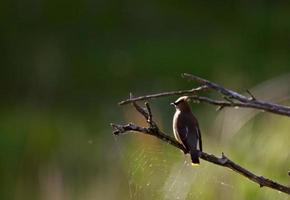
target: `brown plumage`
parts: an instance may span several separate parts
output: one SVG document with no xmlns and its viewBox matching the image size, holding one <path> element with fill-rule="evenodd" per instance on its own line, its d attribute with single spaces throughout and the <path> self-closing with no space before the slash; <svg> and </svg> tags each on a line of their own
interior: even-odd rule
<svg viewBox="0 0 290 200">
<path fill-rule="evenodd" d="M 199 157 L 197 149 L 197 144 L 199 144 L 199 150 L 202 151 L 202 142 L 201 135 L 197 119 L 195 117 L 191 111 L 190 107 L 187 102 L 189 98 L 187 96 L 183 96 L 178 99 L 173 103 L 171 103 L 175 106 L 176 110 L 176 111 L 173 118 L 173 129 L 176 140 L 183 144 L 186 149 L 187 149 L 191 156 L 192 163 L 195 164 L 199 164 Z"/>
</svg>

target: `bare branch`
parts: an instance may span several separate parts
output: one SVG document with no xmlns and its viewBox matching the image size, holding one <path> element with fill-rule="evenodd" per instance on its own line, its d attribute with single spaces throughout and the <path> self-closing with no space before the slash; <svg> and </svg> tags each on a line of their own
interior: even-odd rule
<svg viewBox="0 0 290 200">
<path fill-rule="evenodd" d="M 247 178 L 252 181 L 256 183 L 261 187 L 265 186 L 284 193 L 290 194 L 290 188 L 281 184 L 280 184 L 262 176 L 255 175 L 255 174 L 235 163 L 223 154 L 220 158 L 214 155 L 199 151 L 200 158 L 204 160 L 223 167 L 229 168 Z M 124 125 L 119 125 L 112 123 L 110 124 L 114 130 L 113 134 L 117 135 L 124 134 L 128 132 L 134 132 L 141 133 L 149 135 L 156 137 L 169 144 L 183 151 L 185 154 L 188 153 L 184 146 L 172 137 L 160 131 L 156 123 L 153 121 L 150 106 L 149 108 L 149 103 L 146 103 L 147 110 L 149 115 L 144 115 L 143 112 L 140 112 L 146 120 L 149 125 L 149 128 L 141 127 L 132 123 Z M 142 108 L 134 102 L 134 106 L 139 113 L 138 107 Z M 151 119 L 151 124 L 149 119 L 149 118 Z M 150 115 L 151 117 L 147 117 Z"/>
<path fill-rule="evenodd" d="M 218 84 L 199 77 L 189 74 L 186 73 L 182 74 L 183 77 L 193 81 L 195 81 L 199 83 L 207 86 L 207 87 L 216 91 L 223 95 L 224 95 L 230 99 L 234 99 L 240 102 L 239 106 L 238 103 L 234 103 L 228 106 L 234 107 L 236 106 L 253 108 L 281 115 L 290 116 L 290 107 L 281 105 L 258 100 L 248 91 L 249 95 L 250 94 L 251 98 L 249 98 L 243 95 L 229 89 L 225 88 L 222 86 Z"/>
<path fill-rule="evenodd" d="M 190 89 L 192 90 L 181 90 L 177 91 L 165 92 L 149 95 L 142 96 L 134 98 L 127 99 L 120 102 L 117 104 L 122 105 L 128 104 L 130 103 L 144 100 L 153 99 L 162 97 L 171 96 L 191 95 L 193 95 L 197 92 L 206 90 L 207 88 L 207 86 L 201 86 L 201 87 Z"/>
<path fill-rule="evenodd" d="M 191 99 L 210 104 L 215 105 L 220 107 L 218 108 L 231 107 L 235 107 L 252 108 L 276 114 L 290 117 L 290 107 L 273 103 L 267 102 L 261 100 L 257 100 L 255 96 L 248 91 L 248 92 L 251 97 L 247 97 L 241 94 L 226 88 L 220 85 L 205 79 L 189 74 L 184 73 L 182 76 L 190 80 L 195 81 L 203 85 L 199 87 L 189 90 L 182 90 L 178 91 L 166 92 L 154 94 L 131 98 L 123 101 L 119 102 L 119 105 L 122 105 L 143 100 L 153 99 L 162 97 L 173 96 L 188 95 Z M 206 97 L 197 95 L 197 92 L 203 91 L 207 89 L 211 89 L 221 94 L 226 101 L 213 99 Z"/>
<path fill-rule="evenodd" d="M 259 103 L 254 103 L 250 102 L 250 101 L 246 103 L 240 102 L 235 102 L 233 101 L 229 102 L 227 98 L 227 101 L 219 100 L 215 100 L 207 97 L 201 96 L 190 96 L 190 98 L 194 100 L 199 100 L 197 101 L 202 102 L 218 106 L 218 110 L 220 110 L 220 108 L 229 107 L 249 108 L 253 108 L 258 110 L 262 110 L 276 114 L 287 116 L 289 116 L 290 118 L 290 107 L 289 110 L 282 109 L 283 106 L 280 105 L 276 106 L 270 106 Z"/>
<path fill-rule="evenodd" d="M 151 109 L 148 102 L 145 102 L 145 105 L 148 112 L 148 116 L 147 121 L 149 124 L 152 124 L 153 120 L 152 122 L 152 116 Z"/>
<path fill-rule="evenodd" d="M 184 146 L 175 140 L 171 137 L 167 135 L 160 131 L 158 133 L 154 132 L 151 128 L 140 127 L 136 125 L 131 123 L 124 125 L 120 125 L 112 123 L 110 124 L 114 130 L 113 134 L 114 133 L 116 135 L 124 134 L 127 132 L 132 132 L 130 131 L 137 132 L 154 136 L 175 147 L 181 150 L 182 150 L 186 155 L 187 151 Z"/>
<path fill-rule="evenodd" d="M 209 86 L 207 87 L 217 91 L 222 94 L 228 97 L 228 98 L 232 98 L 240 101 L 241 102 L 247 102 L 249 99 L 246 97 L 238 93 L 231 90 L 225 88 L 218 84 L 207 80 L 191 74 L 183 73 L 182 76 L 183 77 L 189 80 L 195 81 L 204 85 Z"/>
</svg>

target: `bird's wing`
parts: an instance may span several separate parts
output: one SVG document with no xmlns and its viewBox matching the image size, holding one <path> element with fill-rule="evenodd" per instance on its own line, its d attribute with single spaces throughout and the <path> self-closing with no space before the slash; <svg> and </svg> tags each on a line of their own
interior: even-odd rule
<svg viewBox="0 0 290 200">
<path fill-rule="evenodd" d="M 187 123 L 179 123 L 177 126 L 177 130 L 179 137 L 183 144 L 188 150 L 193 149 L 197 149 L 197 142 L 199 145 L 199 150 L 202 151 L 202 141 L 201 134 L 198 123 L 196 119 L 191 117 L 191 116 L 186 115 L 183 121 Z"/>
<path fill-rule="evenodd" d="M 187 126 L 182 126 L 177 127 L 178 131 L 177 129 L 179 137 L 182 143 L 188 151 L 190 148 L 190 147 L 188 143 L 188 140 L 187 139 L 190 133 L 189 131 L 189 127 Z"/>
<path fill-rule="evenodd" d="M 196 127 L 197 136 L 198 136 L 199 150 L 202 151 L 202 139 L 200 130 L 198 124 Z"/>
</svg>

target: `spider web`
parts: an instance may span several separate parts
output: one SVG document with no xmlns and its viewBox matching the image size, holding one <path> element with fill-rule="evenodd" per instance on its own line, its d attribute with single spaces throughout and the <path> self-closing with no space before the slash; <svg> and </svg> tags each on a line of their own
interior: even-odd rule
<svg viewBox="0 0 290 200">
<path fill-rule="evenodd" d="M 217 173 L 214 175 L 208 176 L 208 166 L 204 162 L 198 167 L 191 167 L 190 156 L 185 156 L 184 154 L 167 144 L 160 143 L 150 144 L 151 145 L 146 144 L 135 147 L 130 151 L 126 146 L 122 147 L 120 140 L 116 141 L 122 162 L 126 164 L 125 170 L 126 170 L 128 186 L 128 199 L 163 199 L 167 200 L 172 199 L 180 200 L 189 199 L 203 199 L 204 196 L 209 196 L 205 192 L 204 188 L 206 188 L 208 184 L 212 184 L 232 189 L 234 188 Z"/>
</svg>

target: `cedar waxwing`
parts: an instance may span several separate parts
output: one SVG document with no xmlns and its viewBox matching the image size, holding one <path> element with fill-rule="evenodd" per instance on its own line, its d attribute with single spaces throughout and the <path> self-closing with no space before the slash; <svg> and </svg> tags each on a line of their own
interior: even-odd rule
<svg viewBox="0 0 290 200">
<path fill-rule="evenodd" d="M 184 145 L 185 148 L 187 149 L 191 156 L 192 164 L 199 164 L 199 155 L 197 149 L 197 143 L 199 143 L 199 150 L 202 151 L 202 144 L 201 135 L 197 119 L 195 117 L 191 111 L 190 107 L 187 101 L 189 100 L 188 96 L 184 96 L 179 98 L 171 105 L 175 105 L 176 111 L 173 118 L 173 129 L 174 135 L 177 141 Z"/>
</svg>

